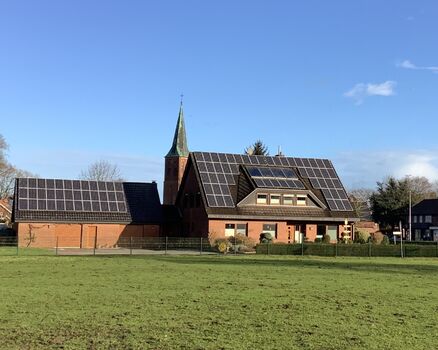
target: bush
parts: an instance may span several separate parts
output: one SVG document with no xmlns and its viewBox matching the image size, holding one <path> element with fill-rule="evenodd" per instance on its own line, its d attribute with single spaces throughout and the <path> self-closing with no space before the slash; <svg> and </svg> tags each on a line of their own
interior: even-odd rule
<svg viewBox="0 0 438 350">
<path fill-rule="evenodd" d="M 315 238 L 314 243 L 322 243 L 322 238 Z"/>
<path fill-rule="evenodd" d="M 219 252 L 224 254 L 227 253 L 231 245 L 228 239 L 226 238 L 219 238 L 214 241 L 214 248 Z"/>
<path fill-rule="evenodd" d="M 331 237 L 327 234 L 325 234 L 322 239 L 322 243 L 329 244 L 331 241 Z"/>
<path fill-rule="evenodd" d="M 372 244 L 381 244 L 385 236 L 385 235 L 380 232 L 376 232 L 372 234 L 371 233 L 370 239 Z"/>
<path fill-rule="evenodd" d="M 355 232 L 354 239 L 354 243 L 364 244 L 367 243 L 370 237 L 369 233 L 368 233 L 364 231 L 356 230 Z"/>
<path fill-rule="evenodd" d="M 254 251 L 255 245 L 256 247 L 256 242 L 251 238 L 244 235 L 238 234 L 237 235 L 228 237 L 228 241 L 231 247 L 231 245 L 236 247 L 238 251 L 245 252 Z"/>
<path fill-rule="evenodd" d="M 390 242 L 388 237 L 387 235 L 383 235 L 383 237 L 381 243 L 383 245 L 389 245 Z"/>
<path fill-rule="evenodd" d="M 260 235 L 260 243 L 272 243 L 274 238 L 271 233 L 267 232 L 262 232 Z"/>
</svg>

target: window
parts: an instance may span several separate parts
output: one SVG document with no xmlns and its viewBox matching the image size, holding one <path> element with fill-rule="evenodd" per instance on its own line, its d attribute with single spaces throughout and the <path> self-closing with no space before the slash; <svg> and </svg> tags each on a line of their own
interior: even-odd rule
<svg viewBox="0 0 438 350">
<path fill-rule="evenodd" d="M 424 219 L 424 222 L 427 223 L 432 223 L 432 216 L 430 215 L 426 215 Z"/>
<path fill-rule="evenodd" d="M 419 218 L 419 223 L 423 223 L 423 216 L 421 215 L 417 218 Z"/>
<path fill-rule="evenodd" d="M 236 235 L 235 234 L 235 224 L 225 224 L 225 236 L 227 237 Z"/>
<path fill-rule="evenodd" d="M 237 224 L 236 234 L 244 235 L 247 236 L 247 224 Z"/>
<path fill-rule="evenodd" d="M 297 205 L 300 206 L 305 206 L 306 204 L 306 202 L 307 196 L 304 196 L 300 195 L 298 196 L 297 197 Z"/>
<path fill-rule="evenodd" d="M 277 238 L 277 225 L 275 224 L 263 224 L 263 233 L 269 233 L 273 236 L 271 237 Z"/>
<path fill-rule="evenodd" d="M 326 225 L 317 225 L 317 238 L 322 238 L 326 233 Z"/>
<path fill-rule="evenodd" d="M 283 198 L 283 204 L 286 205 L 293 205 L 294 203 L 294 196 L 292 195 L 284 195 Z"/>
<path fill-rule="evenodd" d="M 265 194 L 258 194 L 257 197 L 257 204 L 267 204 L 267 195 Z"/>
<path fill-rule="evenodd" d="M 280 195 L 276 195 L 272 194 L 271 196 L 270 194 L 270 204 L 273 205 L 278 205 L 280 204 L 280 200 L 281 196 Z"/>
<path fill-rule="evenodd" d="M 413 218 L 413 222 L 416 223 L 417 223 L 417 218 L 416 214 Z"/>
</svg>

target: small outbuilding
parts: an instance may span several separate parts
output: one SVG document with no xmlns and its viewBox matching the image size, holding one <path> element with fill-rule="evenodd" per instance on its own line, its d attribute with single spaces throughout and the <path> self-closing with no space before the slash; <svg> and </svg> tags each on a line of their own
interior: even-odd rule
<svg viewBox="0 0 438 350">
<path fill-rule="evenodd" d="M 19 246 L 30 247 L 50 248 L 55 246 L 68 248 L 115 247 L 130 237 L 159 237 L 162 220 L 162 211 L 156 183 L 120 182 L 30 178 L 17 178 L 16 182 L 12 213 L 13 227 L 17 234 Z"/>
</svg>

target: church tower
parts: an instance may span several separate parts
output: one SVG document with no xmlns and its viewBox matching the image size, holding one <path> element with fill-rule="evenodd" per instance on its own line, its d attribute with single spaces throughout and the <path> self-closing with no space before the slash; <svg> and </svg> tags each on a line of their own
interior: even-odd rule
<svg viewBox="0 0 438 350">
<path fill-rule="evenodd" d="M 164 195 L 163 204 L 168 205 L 174 205 L 179 188 L 189 155 L 186 136 L 183 112 L 183 105 L 181 101 L 177 123 L 171 149 L 169 151 L 165 157 L 164 191 Z"/>
</svg>

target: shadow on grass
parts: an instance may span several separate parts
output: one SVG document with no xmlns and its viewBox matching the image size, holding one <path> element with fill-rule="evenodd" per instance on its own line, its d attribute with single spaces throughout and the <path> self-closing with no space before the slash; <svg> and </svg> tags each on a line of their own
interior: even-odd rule
<svg viewBox="0 0 438 350">
<path fill-rule="evenodd" d="M 282 257 L 256 257 L 213 256 L 205 257 L 199 256 L 195 257 L 181 256 L 154 256 L 155 259 L 179 264 L 202 265 L 210 265 L 247 266 L 293 267 L 308 267 L 334 269 L 343 269 L 352 271 L 367 272 L 371 271 L 376 272 L 386 273 L 390 272 L 412 274 L 438 274 L 438 260 L 431 258 L 423 262 L 413 261 L 409 259 L 400 260 L 400 263 L 394 263 L 395 258 L 346 258 L 325 258 L 303 257 L 286 258 Z"/>
</svg>

